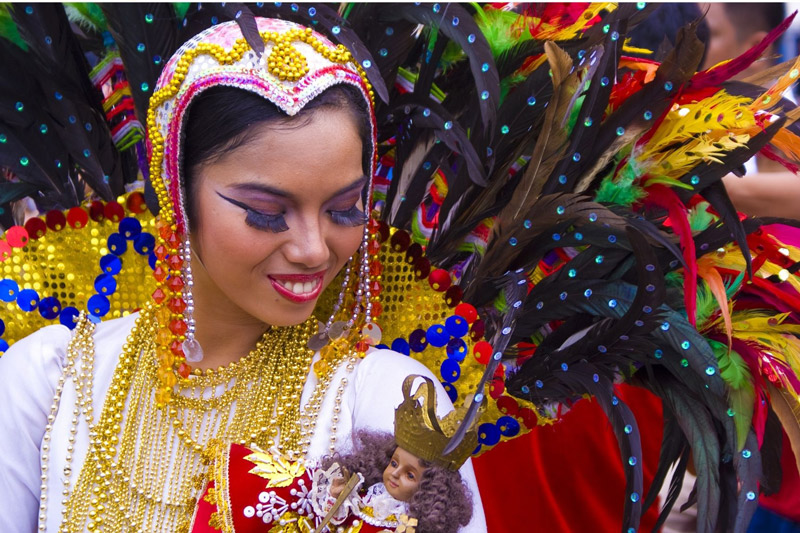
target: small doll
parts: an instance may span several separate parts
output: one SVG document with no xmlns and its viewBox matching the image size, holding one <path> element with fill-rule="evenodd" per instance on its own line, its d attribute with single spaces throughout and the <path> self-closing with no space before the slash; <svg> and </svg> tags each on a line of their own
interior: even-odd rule
<svg viewBox="0 0 800 533">
<path fill-rule="evenodd" d="M 354 434 L 353 452 L 325 457 L 320 464 L 288 460 L 275 450 L 264 451 L 235 444 L 219 447 L 211 461 L 208 484 L 196 507 L 189 529 L 190 533 L 379 533 L 455 533 L 472 518 L 472 498 L 458 471 L 477 445 L 477 433 L 471 430 L 453 451 L 445 456 L 443 452 L 464 414 L 455 410 L 439 420 L 435 413 L 436 395 L 432 380 L 426 378 L 413 396 L 410 392 L 414 381 L 421 376 L 408 376 L 403 385 L 404 402 L 395 410 L 395 435 L 362 430 Z"/>
<path fill-rule="evenodd" d="M 355 516 L 368 524 L 393 530 L 403 524 L 414 527 L 417 533 L 456 533 L 460 527 L 469 523 L 472 515 L 472 502 L 470 493 L 457 470 L 450 470 L 436 463 L 426 461 L 399 446 L 391 434 L 366 431 L 362 430 L 355 435 L 355 450 L 347 455 L 326 457 L 316 475 L 313 490 L 312 503 L 320 515 L 328 512 L 344 487 L 349 472 L 356 472 L 360 478 L 353 491 L 342 504 L 331 523 L 335 525 L 350 523 Z"/>
<path fill-rule="evenodd" d="M 442 453 L 460 418 L 456 411 L 441 420 L 435 415 L 435 388 L 427 377 L 412 398 L 409 393 L 416 376 L 409 376 L 404 383 L 404 402 L 397 408 L 395 416 L 395 435 L 361 430 L 354 437 L 354 450 L 348 454 L 323 457 L 321 468 L 316 471 L 311 500 L 318 515 L 329 513 L 334 503 L 340 497 L 350 472 L 356 473 L 358 479 L 353 490 L 340 504 L 331 521 L 334 525 L 349 523 L 348 517 L 356 516 L 367 524 L 394 529 L 402 525 L 410 532 L 412 527 L 419 533 L 456 533 L 460 527 L 469 523 L 472 515 L 472 501 L 470 492 L 462 480 L 458 469 L 477 445 L 477 436 L 472 431 L 453 452 L 446 456 Z"/>
</svg>

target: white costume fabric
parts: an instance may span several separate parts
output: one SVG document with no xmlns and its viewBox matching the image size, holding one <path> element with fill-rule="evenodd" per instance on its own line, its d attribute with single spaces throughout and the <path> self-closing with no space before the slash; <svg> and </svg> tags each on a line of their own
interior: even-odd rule
<svg viewBox="0 0 800 533">
<path fill-rule="evenodd" d="M 65 326 L 55 325 L 46 327 L 14 344 L 0 360 L 0 494 L 0 530 L 4 533 L 29 533 L 36 531 L 41 488 L 42 443 L 56 387 L 65 362 L 67 346 L 72 334 Z M 349 380 L 343 395 L 340 416 L 336 433 L 343 453 L 348 451 L 349 436 L 354 430 L 367 429 L 393 433 L 395 407 L 402 402 L 402 382 L 410 374 L 427 375 L 437 384 L 438 414 L 442 416 L 452 409 L 452 404 L 436 378 L 420 363 L 390 350 L 373 350 L 349 372 L 342 364 L 330 383 L 339 383 L 344 376 Z M 77 410 L 74 384 L 67 380 L 53 425 L 49 454 L 47 532 L 57 532 L 61 520 L 63 481 L 72 422 Z M 133 315 L 98 324 L 95 332 L 94 403 L 95 418 L 99 417 L 123 345 L 138 315 Z M 331 420 L 336 390 L 331 386 L 322 405 L 309 451 L 310 459 L 318 459 L 328 453 Z M 467 462 L 461 469 L 461 474 L 473 496 L 473 518 L 461 533 L 483 533 L 487 531 L 484 514 L 471 462 Z M 81 415 L 74 441 L 71 482 L 77 481 L 88 446 L 88 426 Z M 306 382 L 301 402 L 304 406 L 318 382 L 312 371 Z"/>
</svg>

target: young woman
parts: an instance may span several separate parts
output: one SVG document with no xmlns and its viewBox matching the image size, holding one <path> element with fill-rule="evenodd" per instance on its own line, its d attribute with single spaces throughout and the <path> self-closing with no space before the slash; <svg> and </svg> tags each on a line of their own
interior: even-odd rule
<svg viewBox="0 0 800 533">
<path fill-rule="evenodd" d="M 258 30 L 267 36 L 263 53 L 251 51 L 235 22 L 216 25 L 185 44 L 165 66 L 151 103 L 148 125 L 151 176 L 160 202 L 155 276 L 159 285 L 150 304 L 134 315 L 96 325 L 84 319 L 73 334 L 63 326 L 50 326 L 16 343 L 0 360 L 2 415 L 0 443 L 2 468 L 0 530 L 11 531 L 51 531 L 177 531 L 187 529 L 214 444 L 232 442 L 278 449 L 288 457 L 314 459 L 333 452 L 360 428 L 391 431 L 404 377 L 410 374 L 432 374 L 417 362 L 389 350 L 367 350 L 359 334 L 369 320 L 369 280 L 363 268 L 371 235 L 366 228 L 375 156 L 374 117 L 369 85 L 346 50 L 310 30 L 288 22 L 258 18 Z M 338 301 L 329 324 L 343 326 L 316 355 L 308 343 L 322 317 L 314 315 L 320 295 L 344 269 Z M 485 531 L 483 515 L 470 464 L 461 470 L 473 496 L 473 520 L 463 531 Z"/>
</svg>

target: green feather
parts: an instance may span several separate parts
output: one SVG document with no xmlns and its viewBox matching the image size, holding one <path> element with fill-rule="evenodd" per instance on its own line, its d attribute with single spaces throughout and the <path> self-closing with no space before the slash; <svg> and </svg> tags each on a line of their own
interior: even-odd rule
<svg viewBox="0 0 800 533">
<path fill-rule="evenodd" d="M 608 175 L 603 178 L 595 196 L 595 200 L 600 203 L 630 206 L 646 195 L 642 187 L 638 185 L 639 172 L 637 170 L 635 161 L 629 160 L 627 164 L 619 171 L 616 179 L 614 179 L 614 171 L 611 170 Z M 617 160 L 626 155 L 630 150 L 629 146 L 617 156 Z"/>
<path fill-rule="evenodd" d="M 178 3 L 173 3 L 174 11 L 175 9 L 176 19 L 180 21 L 184 19 L 187 11 L 191 4 L 192 3 L 186 2 L 180 2 Z"/>
<path fill-rule="evenodd" d="M 688 219 L 692 232 L 699 232 L 706 229 L 715 221 L 715 217 L 707 211 L 708 203 L 706 202 L 700 202 L 693 207 L 692 207 L 688 215 Z"/>
<path fill-rule="evenodd" d="M 491 51 L 495 59 L 512 48 L 520 43 L 532 39 L 530 31 L 512 32 L 512 27 L 520 15 L 512 11 L 506 11 L 498 9 L 492 9 L 484 10 L 478 3 L 470 3 L 476 9 L 475 19 L 477 24 L 486 38 L 490 46 Z"/>
<path fill-rule="evenodd" d="M 99 33 L 107 30 L 107 23 L 101 8 L 95 3 L 64 3 L 65 10 L 70 21 L 76 24 L 85 30 L 90 30 Z"/>
<path fill-rule="evenodd" d="M 743 449 L 751 424 L 754 410 L 755 394 L 751 373 L 746 363 L 737 352 L 728 349 L 725 344 L 711 340 L 708 340 L 718 360 L 721 376 L 729 386 L 729 400 L 730 408 L 728 415 L 733 416 L 736 429 L 738 450 Z"/>
<path fill-rule="evenodd" d="M 444 51 L 440 59 L 440 66 L 445 72 L 452 68 L 456 64 L 468 58 L 466 53 L 458 44 L 453 41 L 449 41 L 446 46 Z"/>
<path fill-rule="evenodd" d="M 26 52 L 29 48 L 20 35 L 16 25 L 13 21 L 9 12 L 10 3 L 0 3 L 0 36 L 15 44 Z"/>
<path fill-rule="evenodd" d="M 665 284 L 668 289 L 673 288 L 683 288 L 684 277 L 683 272 L 678 270 L 674 270 L 669 272 L 665 273 Z"/>
<path fill-rule="evenodd" d="M 500 313 L 505 313 L 508 306 L 505 291 L 500 291 L 495 299 L 493 303 L 494 308 Z"/>
<path fill-rule="evenodd" d="M 699 329 L 702 329 L 711 316 L 719 309 L 719 305 L 711 290 L 705 282 L 699 279 L 697 287 L 696 308 L 696 322 Z"/>
<path fill-rule="evenodd" d="M 575 103 L 570 111 L 570 115 L 566 127 L 569 135 L 574 129 L 576 123 L 583 103 L 585 98 L 585 94 L 578 97 L 575 101 Z M 590 83 L 590 81 L 587 81 L 583 91 L 587 91 Z"/>
<path fill-rule="evenodd" d="M 728 284 L 726 284 L 726 294 L 729 299 L 733 297 L 738 291 L 741 285 L 744 280 L 745 275 L 745 271 L 741 271 L 737 278 L 733 280 Z"/>
</svg>

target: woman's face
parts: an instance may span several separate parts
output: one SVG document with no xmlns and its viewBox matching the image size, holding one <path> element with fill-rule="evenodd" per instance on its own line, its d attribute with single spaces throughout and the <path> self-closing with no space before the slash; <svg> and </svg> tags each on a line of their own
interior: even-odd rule
<svg viewBox="0 0 800 533">
<path fill-rule="evenodd" d="M 282 326 L 300 324 L 311 315 L 320 294 L 359 247 L 366 218 L 361 193 L 368 180 L 362 170 L 362 141 L 351 113 L 344 109 L 319 108 L 298 123 L 265 123 L 256 126 L 246 142 L 218 159 L 194 169 L 193 228 L 191 238 L 194 255 L 194 293 L 197 310 L 204 314 L 215 313 L 230 321 L 256 321 L 271 325 Z"/>
</svg>

